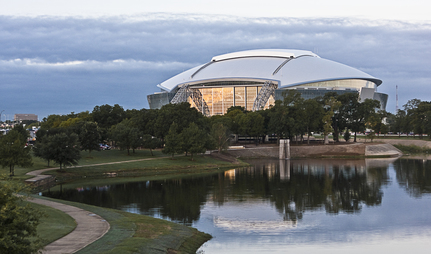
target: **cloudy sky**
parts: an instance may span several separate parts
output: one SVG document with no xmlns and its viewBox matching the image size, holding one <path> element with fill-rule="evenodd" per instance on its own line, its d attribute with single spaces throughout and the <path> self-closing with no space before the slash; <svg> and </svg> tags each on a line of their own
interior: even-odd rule
<svg viewBox="0 0 431 254">
<path fill-rule="evenodd" d="M 392 1 L 366 0 L 356 2 L 333 0 L 322 1 L 230 0 L 207 1 L 203 0 L 163 1 L 35 0 L 0 0 L 0 104 L 1 120 L 12 119 L 15 113 L 33 113 L 39 115 L 40 120 L 50 114 L 67 114 L 71 112 L 92 111 L 95 105 L 119 104 L 126 109 L 148 108 L 147 95 L 158 91 L 156 85 L 176 74 L 200 64 L 206 63 L 215 55 L 242 50 L 265 48 L 299 49 L 310 50 L 324 58 L 340 62 L 359 69 L 384 80 L 378 91 L 389 94 L 387 110 L 395 113 L 395 92 L 398 85 L 399 108 L 410 99 L 416 98 L 431 102 L 431 14 L 431 0 Z"/>
</svg>

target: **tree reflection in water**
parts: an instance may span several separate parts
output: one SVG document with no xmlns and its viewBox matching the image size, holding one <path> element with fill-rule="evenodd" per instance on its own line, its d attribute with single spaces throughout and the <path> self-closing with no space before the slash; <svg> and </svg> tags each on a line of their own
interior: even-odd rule
<svg viewBox="0 0 431 254">
<path fill-rule="evenodd" d="M 250 160 L 251 167 L 232 170 L 204 177 L 195 177 L 172 180 L 129 183 L 98 187 L 90 186 L 77 189 L 68 189 L 61 192 L 52 192 L 43 194 L 53 197 L 100 206 L 124 210 L 163 218 L 189 225 L 198 220 L 203 206 L 206 202 L 211 202 L 221 207 L 227 202 L 240 202 L 267 201 L 274 205 L 279 213 L 283 214 L 284 221 L 299 222 L 307 211 L 324 210 L 329 214 L 348 213 L 359 213 L 363 206 L 377 206 L 381 204 L 383 196 L 382 187 L 389 184 L 388 165 L 396 159 L 352 160 L 323 160 L 311 159 L 286 161 L 272 160 Z M 431 180 L 430 163 L 416 160 L 399 159 L 394 162 L 397 180 L 406 190 L 411 195 L 417 197 L 430 192 Z"/>
<path fill-rule="evenodd" d="M 410 159 L 401 159 L 394 162 L 394 168 L 396 172 L 396 179 L 400 186 L 411 196 L 416 198 L 420 198 L 425 194 L 431 193 L 431 161 L 426 160 Z"/>
</svg>

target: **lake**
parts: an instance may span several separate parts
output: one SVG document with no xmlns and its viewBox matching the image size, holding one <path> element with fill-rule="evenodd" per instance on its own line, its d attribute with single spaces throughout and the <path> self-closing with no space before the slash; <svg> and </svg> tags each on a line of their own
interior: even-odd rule
<svg viewBox="0 0 431 254">
<path fill-rule="evenodd" d="M 426 160 L 410 159 L 390 159 L 337 160 L 331 159 L 286 160 L 249 160 L 251 167 L 234 169 L 204 177 L 192 177 L 160 181 L 149 181 L 99 186 L 84 186 L 73 189 L 64 189 L 60 192 L 45 192 L 43 195 L 146 215 L 168 220 L 194 227 L 201 231 L 211 234 L 214 238 L 206 243 L 199 249 L 199 253 L 308 253 L 312 252 L 325 253 L 429 253 L 431 244 L 431 162 Z"/>
</svg>

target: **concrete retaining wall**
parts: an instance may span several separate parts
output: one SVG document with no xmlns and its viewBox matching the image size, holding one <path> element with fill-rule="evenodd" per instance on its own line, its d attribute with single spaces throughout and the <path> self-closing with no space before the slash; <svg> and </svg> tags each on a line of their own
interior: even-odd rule
<svg viewBox="0 0 431 254">
<path fill-rule="evenodd" d="M 412 139 L 411 140 L 407 139 L 375 139 L 375 141 L 380 142 L 386 143 L 394 145 L 394 144 L 397 145 L 397 144 L 407 146 L 415 145 L 416 146 L 428 148 L 431 148 L 431 141 L 422 140 Z"/>
<path fill-rule="evenodd" d="M 55 177 L 50 175 L 39 175 L 30 179 L 25 180 L 26 183 L 33 185 L 33 187 L 37 187 L 47 185 L 51 185 L 54 181 L 55 183 Z"/>
<path fill-rule="evenodd" d="M 403 154 L 397 149 L 389 144 L 361 143 L 349 143 L 347 144 L 327 145 L 295 146 L 291 146 L 291 157 L 294 158 L 321 157 L 346 156 L 400 156 Z M 232 156 L 239 158 L 279 158 L 279 148 L 275 146 L 273 147 L 257 146 L 256 148 L 230 149 L 227 152 Z"/>
<path fill-rule="evenodd" d="M 265 146 L 259 147 L 259 146 L 255 148 L 233 149 L 228 149 L 227 153 L 237 158 L 258 158 L 262 157 L 267 158 L 278 158 L 279 154 L 279 148 L 277 147 L 263 147 Z"/>
</svg>

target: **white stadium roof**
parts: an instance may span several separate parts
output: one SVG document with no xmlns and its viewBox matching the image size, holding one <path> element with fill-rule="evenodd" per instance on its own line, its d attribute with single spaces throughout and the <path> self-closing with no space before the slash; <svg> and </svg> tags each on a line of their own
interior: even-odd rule
<svg viewBox="0 0 431 254">
<path fill-rule="evenodd" d="M 176 88 L 179 85 L 186 84 L 193 85 L 207 82 L 244 80 L 255 81 L 260 80 L 264 81 L 268 80 L 272 80 L 278 83 L 279 88 L 285 88 L 310 83 L 333 80 L 354 79 L 369 80 L 380 86 L 382 81 L 366 73 L 343 64 L 321 58 L 317 55 L 309 51 L 299 50 L 273 49 L 262 49 L 237 52 L 216 56 L 212 58 L 211 62 L 193 68 L 179 74 L 169 79 L 158 85 L 162 89 L 169 92 Z"/>
</svg>

